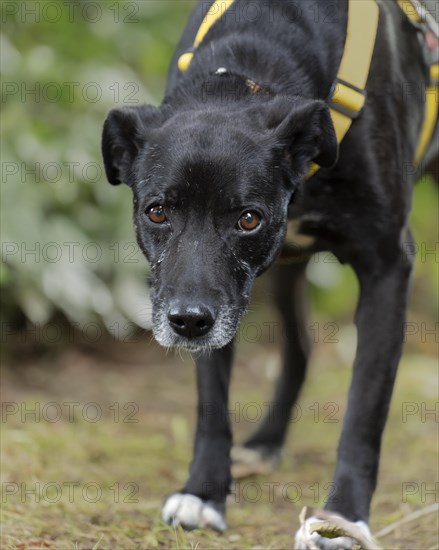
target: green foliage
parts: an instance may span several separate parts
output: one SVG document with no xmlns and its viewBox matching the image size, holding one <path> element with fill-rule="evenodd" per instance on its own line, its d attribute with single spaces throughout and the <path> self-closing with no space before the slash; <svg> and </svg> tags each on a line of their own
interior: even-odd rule
<svg viewBox="0 0 439 550">
<path fill-rule="evenodd" d="M 80 323 L 101 319 L 108 327 L 115 322 L 148 325 L 148 300 L 144 279 L 148 269 L 136 246 L 131 220 L 131 193 L 126 187 L 112 188 L 106 183 L 100 156 L 100 135 L 105 114 L 112 107 L 159 102 L 163 93 L 165 76 L 172 53 L 193 2 L 153 0 L 142 2 L 5 2 L 1 4 L 3 25 L 2 46 L 3 97 L 2 124 L 2 263 L 0 280 L 3 298 L 3 320 L 16 321 L 23 315 L 32 322 L 45 323 L 59 310 L 71 321 Z"/>
</svg>

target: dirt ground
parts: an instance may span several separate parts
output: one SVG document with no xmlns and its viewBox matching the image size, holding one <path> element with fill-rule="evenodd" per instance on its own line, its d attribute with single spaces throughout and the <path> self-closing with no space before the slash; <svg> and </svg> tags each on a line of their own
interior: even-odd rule
<svg viewBox="0 0 439 550">
<path fill-rule="evenodd" d="M 292 548 L 302 506 L 320 507 L 329 491 L 337 440 L 345 408 L 351 361 L 355 345 L 355 331 L 350 323 L 342 325 L 337 339 L 320 337 L 314 347 L 307 383 L 295 413 L 282 461 L 277 472 L 237 482 L 229 499 L 227 518 L 229 529 L 224 535 L 198 531 L 188 533 L 164 525 L 159 518 L 163 496 L 183 485 L 191 455 L 196 400 L 192 359 L 164 353 L 145 332 L 132 343 L 117 343 L 106 339 L 95 345 L 74 338 L 55 351 L 47 351 L 35 359 L 35 352 L 28 354 L 26 343 L 14 361 L 5 358 L 2 377 L 2 548 L 25 550 L 29 548 L 86 549 L 170 548 L 181 549 L 231 549 Z M 437 364 L 435 340 L 427 338 L 409 341 L 400 369 L 384 440 L 378 490 L 373 501 L 371 526 L 385 549 L 439 549 L 438 493 Z M 238 348 L 230 404 L 236 442 L 241 442 L 264 413 L 281 359 L 276 345 L 265 342 L 252 343 L 250 316 L 247 336 Z"/>
</svg>

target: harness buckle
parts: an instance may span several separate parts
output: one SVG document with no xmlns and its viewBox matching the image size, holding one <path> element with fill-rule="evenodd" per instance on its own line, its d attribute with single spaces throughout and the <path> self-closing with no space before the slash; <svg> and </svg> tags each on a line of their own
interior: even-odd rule
<svg viewBox="0 0 439 550">
<path fill-rule="evenodd" d="M 367 94 L 366 90 L 359 88 L 348 82 L 336 77 L 331 88 L 328 101 L 329 107 L 354 120 L 360 115 L 366 101 Z"/>
</svg>

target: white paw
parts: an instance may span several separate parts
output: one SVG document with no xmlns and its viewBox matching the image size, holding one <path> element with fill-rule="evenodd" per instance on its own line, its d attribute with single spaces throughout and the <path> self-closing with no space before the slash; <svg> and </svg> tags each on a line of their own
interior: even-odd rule
<svg viewBox="0 0 439 550">
<path fill-rule="evenodd" d="M 173 526 L 181 525 L 185 529 L 190 530 L 198 528 L 210 528 L 220 532 L 224 531 L 227 527 L 226 523 L 222 514 L 212 505 L 196 496 L 189 494 L 174 493 L 167 498 L 162 509 L 162 517 L 165 522 Z"/>
<path fill-rule="evenodd" d="M 351 550 L 359 547 L 359 541 L 357 538 L 345 537 L 327 538 L 322 536 L 315 532 L 311 533 L 310 528 L 311 524 L 324 523 L 321 519 L 314 517 L 310 517 L 303 522 L 300 529 L 297 531 L 295 539 L 295 550 Z M 352 533 L 358 533 L 362 540 L 370 541 L 373 545 L 373 540 L 369 529 L 366 523 L 362 521 L 352 523 L 345 520 L 344 523 L 350 525 Z M 370 546 L 370 548 L 379 548 L 374 546 Z"/>
</svg>

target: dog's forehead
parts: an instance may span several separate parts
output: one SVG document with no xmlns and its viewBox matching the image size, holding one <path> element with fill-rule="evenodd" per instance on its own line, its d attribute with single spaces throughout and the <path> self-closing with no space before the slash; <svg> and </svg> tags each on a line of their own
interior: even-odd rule
<svg viewBox="0 0 439 550">
<path fill-rule="evenodd" d="M 189 207 L 193 206 L 201 214 L 202 208 L 219 210 L 223 209 L 228 210 L 237 208 L 255 197 L 260 197 L 261 180 L 257 176 L 258 172 L 242 171 L 240 165 L 225 157 L 214 158 L 189 154 L 181 157 L 180 162 L 176 163 L 170 163 L 165 170 L 164 177 L 160 178 L 161 184 L 160 189 L 166 199 L 175 205 Z"/>
<path fill-rule="evenodd" d="M 232 112 L 212 111 L 206 112 L 186 111 L 175 115 L 164 124 L 160 131 L 160 141 L 166 148 L 167 154 L 177 157 L 185 154 L 202 155 L 224 155 L 235 156 L 253 152 L 259 148 L 260 144 L 256 136 L 246 127 L 245 120 L 239 120 L 239 115 L 233 116 Z"/>
<path fill-rule="evenodd" d="M 174 117 L 163 126 L 156 137 L 156 143 L 150 144 L 148 159 L 144 168 L 152 170 L 151 184 L 155 182 L 168 195 L 179 199 L 183 197 L 185 201 L 205 196 L 209 198 L 215 196 L 220 200 L 226 198 L 227 202 L 240 202 L 239 198 L 253 192 L 268 179 L 266 174 L 269 164 L 269 153 L 250 132 L 236 124 L 230 124 L 230 117 L 213 113 L 203 116 L 193 113 L 183 113 Z"/>
</svg>

